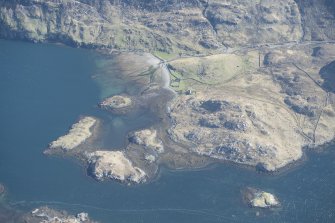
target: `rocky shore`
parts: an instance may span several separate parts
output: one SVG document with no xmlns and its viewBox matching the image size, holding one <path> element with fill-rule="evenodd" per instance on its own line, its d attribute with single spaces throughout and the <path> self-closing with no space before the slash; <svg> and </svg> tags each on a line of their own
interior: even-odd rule
<svg viewBox="0 0 335 223">
<path fill-rule="evenodd" d="M 180 169 L 202 167 L 213 162 L 227 161 L 253 167 L 258 170 L 269 172 L 277 171 L 298 160 L 303 156 L 303 148 L 313 148 L 334 140 L 335 126 L 334 93 L 321 86 L 332 84 L 318 73 L 327 63 L 335 58 L 332 44 L 316 44 L 317 46 L 291 47 L 291 49 L 282 48 L 274 50 L 265 48 L 260 68 L 257 59 L 258 55 L 252 52 L 247 52 L 241 55 L 225 54 L 201 58 L 182 58 L 171 62 L 172 72 L 183 72 L 185 89 L 192 88 L 192 92 L 182 91 L 161 101 L 166 95 L 162 78 L 162 69 L 157 61 L 147 63 L 147 68 L 156 64 L 156 69 L 148 76 L 143 76 L 140 82 L 147 83 L 139 95 L 113 95 L 100 103 L 100 107 L 117 114 L 126 115 L 140 109 L 153 111 L 161 117 L 159 123 L 147 129 L 142 129 L 129 133 L 125 148 L 99 148 L 93 143 L 82 143 L 89 137 L 99 137 L 97 126 L 93 132 L 88 131 L 94 124 L 92 119 L 85 125 L 78 123 L 74 125 L 67 136 L 61 137 L 49 145 L 62 145 L 63 150 L 69 151 L 89 166 L 90 174 L 99 180 L 106 179 L 117 180 L 124 183 L 143 183 L 155 177 L 161 164 Z M 205 75 L 190 74 L 182 70 L 181 64 L 185 69 L 200 66 L 205 60 L 207 64 Z M 218 67 L 211 67 L 218 58 L 222 59 L 223 67 L 234 62 L 236 66 L 226 69 Z M 312 52 L 318 46 L 322 52 L 319 56 L 313 56 Z M 247 66 L 248 71 L 242 71 L 239 66 Z M 77 131 L 77 125 L 86 129 Z M 141 64 L 138 74 L 145 66 Z M 80 145 L 80 150 L 72 149 Z M 229 74 L 230 78 L 221 78 Z M 141 56 L 133 54 L 134 58 Z M 134 73 L 134 68 L 130 71 Z"/>
<path fill-rule="evenodd" d="M 88 214 L 83 212 L 76 215 L 71 215 L 64 211 L 60 211 L 44 206 L 46 207 L 40 207 L 33 210 L 29 213 L 25 214 L 20 220 L 20 222 L 31 223 L 97 223 L 96 221 L 90 220 Z"/>
<path fill-rule="evenodd" d="M 82 117 L 72 125 L 67 133 L 49 144 L 45 154 L 63 154 L 79 159 L 87 169 L 88 175 L 99 181 L 112 180 L 129 185 L 146 183 L 157 177 L 160 165 L 175 169 L 188 169 L 204 167 L 212 163 L 227 162 L 249 167 L 262 172 L 276 172 L 303 158 L 304 149 L 314 149 L 329 143 L 334 143 L 335 135 L 335 25 L 335 4 L 328 1 L 315 0 L 249 1 L 238 0 L 228 1 L 215 0 L 211 1 L 193 0 L 177 1 L 131 0 L 127 1 L 79 0 L 17 0 L 0 2 L 0 38 L 27 40 L 34 42 L 56 42 L 76 47 L 95 48 L 107 56 L 113 55 L 113 60 L 117 61 L 122 77 L 139 86 L 136 92 L 124 92 L 119 95 L 108 95 L 98 104 L 100 109 L 119 116 L 143 112 L 150 112 L 156 115 L 158 121 L 151 126 L 129 132 L 123 148 L 102 147 L 98 140 L 101 135 L 101 119 L 91 116 Z M 85 212 L 73 215 L 47 207 L 40 207 L 19 217 L 17 222 L 34 223 L 93 223 Z M 271 209 L 281 207 L 281 202 L 277 195 L 252 187 L 242 190 L 243 201 L 251 208 Z M 4 196 L 5 188 L 0 183 L 0 196 Z"/>
<path fill-rule="evenodd" d="M 98 106 L 117 115 L 147 111 L 157 114 L 160 121 L 156 125 L 129 133 L 125 148 L 99 148 L 92 139 L 100 136 L 98 120 L 92 117 L 85 117 L 72 126 L 68 134 L 50 143 L 48 152 L 55 153 L 59 150 L 77 157 L 89 166 L 97 179 L 109 178 L 125 182 L 143 182 L 156 176 L 160 163 L 177 169 L 201 167 L 213 162 L 227 161 L 253 167 L 258 170 L 274 172 L 298 160 L 303 156 L 303 148 L 313 148 L 332 141 L 335 137 L 335 108 L 334 81 L 331 76 L 335 59 L 334 33 L 324 28 L 325 24 L 332 24 L 335 20 L 331 10 L 323 1 L 307 0 L 310 4 L 300 1 L 287 0 L 279 2 L 263 1 L 259 3 L 240 1 L 225 2 L 217 1 L 185 1 L 182 6 L 174 1 L 166 4 L 161 1 L 127 1 L 122 4 L 109 1 L 50 1 L 20 0 L 13 3 L 0 4 L 0 36 L 7 38 L 17 38 L 40 42 L 55 41 L 77 46 L 98 48 L 103 53 L 123 52 L 112 59 L 117 61 L 123 77 L 142 87 L 134 94 L 108 95 Z M 142 51 L 150 51 L 154 56 Z"/>
<path fill-rule="evenodd" d="M 69 131 L 66 135 L 60 137 L 56 140 L 50 143 L 49 148 L 50 150 L 59 149 L 66 151 L 72 150 L 76 148 L 82 144 L 88 139 L 92 136 L 92 128 L 94 128 L 97 123 L 97 119 L 90 117 L 87 116 L 82 118 L 76 123 L 72 125 Z"/>
</svg>

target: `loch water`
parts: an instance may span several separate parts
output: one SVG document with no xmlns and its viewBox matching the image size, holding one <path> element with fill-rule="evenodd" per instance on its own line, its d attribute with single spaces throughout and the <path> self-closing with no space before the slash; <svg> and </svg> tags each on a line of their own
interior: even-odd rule
<svg viewBox="0 0 335 223">
<path fill-rule="evenodd" d="M 308 152 L 306 161 L 289 170 L 277 175 L 267 175 L 258 173 L 252 170 L 228 164 L 217 164 L 201 170 L 174 171 L 162 167 L 156 180 L 147 184 L 135 186 L 128 186 L 109 181 L 98 182 L 87 176 L 84 168 L 76 161 L 66 158 L 44 156 L 43 151 L 49 142 L 66 133 L 69 127 L 82 115 L 95 115 L 103 120 L 106 133 L 103 145 L 112 148 L 121 148 L 125 143 L 126 134 L 130 131 L 149 126 L 156 121 L 152 114 L 144 112 L 130 116 L 113 116 L 99 110 L 96 105 L 103 97 L 128 91 L 135 92 L 130 83 L 120 78 L 117 67 L 113 68 L 109 63 L 108 74 L 101 73 L 104 59 L 93 51 L 53 45 L 0 40 L 0 180 L 7 188 L 6 203 L 13 208 L 27 211 L 43 205 L 66 210 L 71 213 L 88 212 L 92 218 L 104 223 L 131 223 L 140 222 L 153 223 L 190 222 L 194 223 L 213 222 L 279 222 L 330 223 L 335 222 L 335 148 L 331 146 L 323 153 Z M 249 186 L 272 192 L 278 196 L 281 202 L 281 208 L 269 210 L 250 209 L 242 200 L 240 191 Z"/>
</svg>

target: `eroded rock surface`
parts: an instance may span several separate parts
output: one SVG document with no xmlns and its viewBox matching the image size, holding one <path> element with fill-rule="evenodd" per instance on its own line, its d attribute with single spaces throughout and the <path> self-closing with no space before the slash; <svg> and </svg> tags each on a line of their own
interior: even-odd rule
<svg viewBox="0 0 335 223">
<path fill-rule="evenodd" d="M 92 129 L 97 122 L 96 118 L 87 116 L 89 117 L 84 117 L 79 120 L 79 122 L 74 124 L 69 131 L 68 134 L 60 137 L 56 140 L 50 143 L 49 148 L 50 149 L 62 149 L 66 151 L 71 150 L 77 147 L 83 143 L 89 138 L 92 136 Z"/>
<path fill-rule="evenodd" d="M 139 183 L 146 181 L 146 173 L 141 169 L 133 165 L 133 163 L 127 158 L 123 152 L 119 151 L 97 151 L 88 155 L 88 161 L 90 165 L 89 169 L 95 178 L 99 180 L 110 179 L 117 180 L 122 182 Z"/>
</svg>

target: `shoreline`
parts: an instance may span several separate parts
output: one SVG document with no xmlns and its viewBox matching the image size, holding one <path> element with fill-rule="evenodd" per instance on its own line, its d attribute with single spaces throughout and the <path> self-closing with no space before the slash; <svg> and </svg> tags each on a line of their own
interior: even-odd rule
<svg viewBox="0 0 335 223">
<path fill-rule="evenodd" d="M 202 167 L 192 167 L 192 166 L 180 169 L 174 169 L 167 166 L 163 163 L 159 163 L 159 168 L 157 172 L 153 178 L 147 181 L 144 185 L 146 185 L 159 180 L 159 179 L 164 173 L 164 169 L 166 169 L 170 172 L 187 172 L 209 170 L 222 166 L 226 166 L 227 165 L 235 169 L 248 170 L 256 172 L 254 167 L 243 164 L 236 163 L 232 161 L 216 160 L 212 159 L 209 164 Z M 315 152 L 314 148 L 303 148 L 303 154 L 302 158 L 298 160 L 288 164 L 285 166 L 273 172 L 265 173 L 259 173 L 265 177 L 267 176 L 280 177 L 281 175 L 285 175 L 291 172 L 291 171 L 295 171 L 301 167 L 301 165 L 305 165 L 305 162 L 309 162 L 309 156 L 308 152 L 310 151 Z M 94 180 L 91 176 L 87 174 L 87 168 L 86 170 L 87 164 L 82 160 L 76 158 L 78 157 L 70 157 L 71 162 L 75 162 L 83 167 L 83 175 L 84 175 Z M 322 149 L 321 147 L 325 147 L 333 145 L 332 143 L 327 143 L 316 147 Z M 58 157 L 65 158 L 69 158 L 69 154 L 63 154 Z M 160 63 L 155 60 L 149 60 L 148 61 L 153 64 Z M 169 100 L 168 103 L 161 103 L 162 108 L 168 106 Z M 96 133 L 98 137 L 102 133 Z M 128 187 L 127 184 L 123 186 Z M 107 183 L 113 183 L 112 181 Z M 165 86 L 160 86 L 163 88 Z M 133 186 L 137 185 L 130 185 Z"/>
<path fill-rule="evenodd" d="M 183 170 L 202 169 L 209 165 L 217 163 L 227 163 L 228 165 L 232 165 L 239 166 L 243 168 L 252 169 L 256 171 L 264 172 L 271 175 L 279 175 L 288 171 L 293 167 L 298 166 L 308 160 L 307 151 L 310 150 L 312 151 L 318 148 L 326 146 L 333 143 L 327 143 L 311 147 L 305 146 L 301 147 L 302 155 L 298 159 L 287 163 L 280 167 L 272 171 L 259 171 L 257 165 L 241 163 L 231 160 L 227 160 L 198 154 L 191 151 L 188 151 L 191 155 L 200 159 L 202 158 L 206 160 L 206 164 L 198 166 L 198 163 L 194 164 L 195 165 L 190 164 L 182 167 L 173 168 L 173 165 L 166 164 L 167 161 L 164 159 L 156 165 L 161 166 L 166 166 L 172 170 Z M 145 57 L 145 61 L 148 67 L 152 66 L 158 69 L 155 72 L 158 77 L 159 75 L 159 82 L 157 83 L 161 89 L 166 89 L 173 93 L 173 97 L 165 102 L 165 100 L 161 101 L 159 107 L 162 108 L 156 111 L 158 117 L 167 116 L 165 120 L 165 126 L 162 131 L 158 133 L 161 138 L 170 137 L 165 135 L 164 129 L 169 129 L 171 124 L 168 116 L 165 111 L 169 108 L 169 103 L 176 97 L 178 97 L 178 93 L 173 90 L 170 86 L 170 75 L 169 70 L 166 65 L 166 61 L 157 57 L 154 54 L 146 52 L 120 52 L 116 55 L 128 55 L 131 57 L 133 53 L 135 60 L 137 56 Z M 169 148 L 169 154 L 173 154 L 174 150 L 170 151 Z M 93 50 L 97 52 L 104 54 L 99 50 Z M 158 98 L 162 97 L 158 91 Z M 127 80 L 127 74 L 123 77 Z M 144 88 L 150 86 L 143 85 Z M 182 143 L 174 142 L 179 144 L 182 145 Z M 174 140 L 169 139 L 170 142 Z M 177 156 L 181 154 L 176 153 Z M 125 147 L 121 150 L 124 151 Z M 150 101 L 151 99 L 147 100 Z"/>
<path fill-rule="evenodd" d="M 167 89 L 173 93 L 173 94 L 177 95 L 177 92 L 170 87 L 171 79 L 170 74 L 171 76 L 169 69 L 167 68 L 166 61 L 160 58 L 149 52 L 147 53 L 143 53 L 148 57 L 147 62 L 149 65 L 158 67 L 156 68 L 162 71 L 160 73 L 161 82 L 162 80 L 161 86 L 162 88 Z"/>
</svg>

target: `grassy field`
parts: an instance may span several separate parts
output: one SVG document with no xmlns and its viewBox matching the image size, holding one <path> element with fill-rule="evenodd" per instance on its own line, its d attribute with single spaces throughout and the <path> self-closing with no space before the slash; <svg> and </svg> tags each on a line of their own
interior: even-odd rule
<svg viewBox="0 0 335 223">
<path fill-rule="evenodd" d="M 213 87 L 218 87 L 228 82 L 233 79 L 238 75 L 241 75 L 251 71 L 257 68 L 258 64 L 258 52 L 252 52 L 248 54 L 243 56 L 232 54 L 221 54 L 213 55 L 205 57 L 199 57 L 181 58 L 170 62 L 171 68 L 171 86 L 177 91 L 182 92 L 189 89 L 197 90 L 202 88 L 206 85 Z"/>
<path fill-rule="evenodd" d="M 172 54 L 160 51 L 154 51 L 154 53 L 153 54 L 157 57 L 163 60 L 169 60 L 177 58 L 179 56 L 176 54 Z"/>
</svg>

